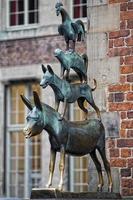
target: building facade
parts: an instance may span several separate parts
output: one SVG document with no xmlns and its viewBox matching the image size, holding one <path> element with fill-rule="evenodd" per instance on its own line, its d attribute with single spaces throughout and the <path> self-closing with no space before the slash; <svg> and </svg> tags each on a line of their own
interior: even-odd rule
<svg viewBox="0 0 133 200">
<path fill-rule="evenodd" d="M 20 94 L 23 94 L 32 100 L 32 91 L 35 90 L 39 93 L 41 100 L 54 107 L 54 98 L 53 91 L 49 88 L 42 90 L 39 85 L 40 80 L 42 76 L 41 64 L 51 64 L 55 72 L 60 76 L 60 66 L 53 53 L 56 48 L 60 48 L 65 50 L 65 43 L 62 37 L 58 35 L 58 26 L 61 22 L 61 16 L 57 17 L 55 11 L 55 6 L 56 0 L 49 1 L 47 0 L 0 0 L 0 102 L 1 107 L 0 120 L 0 152 L 2 156 L 0 158 L 0 196 L 28 198 L 32 187 L 43 187 L 46 183 L 48 178 L 49 144 L 47 135 L 44 131 L 41 135 L 26 141 L 22 133 L 25 122 L 27 111 L 20 98 Z M 97 80 L 98 86 L 94 93 L 94 99 L 101 111 L 102 119 L 106 129 L 106 137 L 107 155 L 112 167 L 112 174 L 114 182 L 114 192 L 119 192 L 124 196 L 128 196 L 133 197 L 133 113 L 133 84 L 133 58 L 132 54 L 133 40 L 132 34 L 133 24 L 133 2 L 128 0 L 87 0 L 69 0 L 71 1 L 63 0 L 62 3 L 73 19 L 81 18 L 85 24 L 86 32 L 86 41 L 76 44 L 76 51 L 80 54 L 87 53 L 89 61 L 88 66 L 88 83 L 93 86 L 93 77 Z M 94 165 L 89 157 L 86 156 L 82 158 L 75 158 L 71 157 L 67 158 L 67 163 L 65 179 L 65 188 L 73 191 L 87 191 L 89 181 L 89 191 L 96 191 L 97 175 Z M 83 115 L 76 104 L 70 106 L 68 113 L 69 120 L 79 120 L 83 119 Z M 58 162 L 55 170 L 54 185 L 58 183 Z M 95 113 L 89 106 L 89 118 L 94 117 Z M 105 185 L 104 190 L 108 191 Z M 103 175 L 105 172 L 103 167 Z M 105 176 L 105 183 L 107 181 Z"/>
</svg>

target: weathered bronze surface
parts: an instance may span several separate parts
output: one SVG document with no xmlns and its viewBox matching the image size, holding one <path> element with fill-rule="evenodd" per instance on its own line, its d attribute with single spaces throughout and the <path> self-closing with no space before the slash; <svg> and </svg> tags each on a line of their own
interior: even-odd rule
<svg viewBox="0 0 133 200">
<path fill-rule="evenodd" d="M 98 150 L 101 156 L 108 178 L 108 191 L 112 193 L 113 187 L 110 165 L 106 157 L 105 148 L 105 130 L 102 123 L 99 108 L 95 104 L 92 93 L 96 88 L 97 84 L 95 79 L 94 82 L 95 86 L 92 89 L 87 83 L 87 76 L 88 58 L 86 54 L 78 55 L 75 51 L 75 41 L 83 41 L 85 37 L 85 30 L 83 22 L 80 20 L 73 22 L 61 3 L 60 1 L 55 5 L 57 17 L 60 13 L 62 17 L 62 24 L 58 28 L 59 34 L 64 36 L 66 44 L 66 52 L 64 52 L 60 49 L 55 49 L 55 56 L 59 61 L 61 65 L 61 79 L 57 76 L 49 65 L 45 68 L 42 64 L 42 69 L 44 74 L 40 84 L 41 87 L 45 88 L 49 85 L 53 89 L 55 96 L 55 109 L 46 104 L 40 102 L 37 92 L 33 91 L 34 105 L 23 95 L 20 95 L 25 105 L 29 108 L 30 112 L 27 116 L 27 123 L 24 129 L 24 134 L 27 139 L 41 133 L 43 129 L 46 130 L 49 135 L 49 141 L 51 146 L 51 150 L 49 168 L 49 178 L 46 187 L 50 189 L 40 189 L 32 190 L 31 198 L 35 199 L 42 198 L 75 198 L 100 199 L 103 195 L 106 199 L 110 198 L 115 199 L 115 196 L 103 193 L 93 193 L 99 196 L 97 196 L 87 193 L 78 193 L 62 192 L 63 186 L 63 180 L 65 165 L 65 155 L 68 154 L 76 156 L 83 156 L 89 153 L 97 169 L 99 182 L 97 188 L 99 192 L 101 192 L 104 184 L 101 165 L 96 154 L 96 150 Z M 76 102 L 77 101 L 79 106 L 86 115 L 85 121 L 72 122 L 65 120 L 64 116 L 66 112 L 67 104 Z M 60 159 L 59 164 L 60 178 L 58 188 L 51 190 L 50 187 L 52 183 L 57 151 L 60 152 Z M 85 99 L 95 110 L 99 119 L 87 119 L 88 111 L 84 106 Z M 81 83 L 71 84 L 69 82 L 69 75 L 70 69 L 73 69 L 79 76 Z M 64 102 L 62 115 L 58 112 L 60 101 Z M 73 46 L 70 47 L 70 41 L 72 41 Z M 66 81 L 64 74 L 66 70 Z"/>
<path fill-rule="evenodd" d="M 65 114 L 68 102 L 69 103 L 73 103 L 76 101 L 77 101 L 79 106 L 85 113 L 87 118 L 88 111 L 84 106 L 84 102 L 85 100 L 95 109 L 99 119 L 100 119 L 100 112 L 98 108 L 95 104 L 94 99 L 93 101 L 92 91 L 94 91 L 96 87 L 94 89 L 89 86 L 89 85 L 85 83 L 81 84 L 77 83 L 78 84 L 71 84 L 65 80 L 64 79 L 60 79 L 53 71 L 51 67 L 48 64 L 47 69 L 42 65 L 42 69 L 44 74 L 42 79 L 40 83 L 40 87 L 41 85 L 45 89 L 48 85 L 51 86 L 55 94 L 55 110 L 58 111 L 60 101 L 64 102 L 63 107 L 63 112 L 61 118 L 63 118 Z"/>
<path fill-rule="evenodd" d="M 43 188 L 35 188 L 33 189 L 32 190 L 31 195 L 31 199 L 52 199 L 50 198 L 55 199 L 87 199 L 85 200 L 89 199 L 94 200 L 101 199 L 108 200 L 106 199 L 112 200 L 110 199 L 115 200 L 120 200 L 122 199 L 119 193 L 115 193 L 101 192 L 103 193 L 97 192 L 98 193 L 90 192 L 82 192 L 78 193 L 72 192 L 60 191 L 54 188 L 45 189 Z M 125 200 L 127 200 L 126 198 Z"/>
<path fill-rule="evenodd" d="M 108 188 L 111 193 L 112 189 L 112 180 L 109 162 L 107 160 L 105 152 L 105 132 L 104 127 L 101 121 L 97 119 L 92 119 L 83 121 L 75 122 L 69 122 L 64 119 L 60 121 L 58 120 L 59 116 L 59 113 L 49 106 L 41 103 L 38 94 L 34 91 L 33 93 L 35 106 L 33 106 L 29 100 L 22 94 L 21 97 L 26 106 L 31 110 L 27 117 L 27 124 L 24 130 L 25 137 L 28 138 L 40 134 L 44 128 L 48 132 L 49 136 L 49 140 L 51 145 L 51 153 L 49 169 L 49 178 L 47 186 L 49 188 L 52 184 L 52 180 L 54 171 L 56 152 L 60 152 L 60 160 L 59 164 L 60 176 L 60 181 L 58 187 L 59 190 L 62 190 L 63 186 L 63 179 L 65 164 L 65 154 L 69 154 L 77 156 L 82 156 L 89 153 L 96 166 L 98 174 L 99 180 L 98 187 L 98 191 L 102 191 L 103 183 L 104 185 L 103 178 L 100 161 L 99 163 L 96 153 L 96 149 L 98 150 L 102 158 L 104 165 L 108 178 Z"/>
<path fill-rule="evenodd" d="M 68 51 L 64 52 L 60 49 L 56 49 L 54 53 L 55 56 L 59 61 L 61 65 L 61 78 L 64 78 L 64 74 L 65 70 L 67 71 L 67 75 L 66 76 L 68 80 L 69 76 L 69 73 L 71 68 L 77 73 L 82 83 L 83 79 L 86 83 L 87 81 L 87 74 L 88 62 L 88 58 L 86 54 L 81 55 L 81 56 L 75 52 L 71 51 Z"/>
<path fill-rule="evenodd" d="M 63 8 L 63 4 L 59 2 L 55 5 L 57 17 L 60 13 L 62 17 L 62 24 L 58 26 L 58 30 L 59 34 L 64 36 L 66 43 L 66 50 L 69 50 L 69 41 L 71 40 L 73 41 L 73 45 L 72 49 L 75 50 L 75 44 L 76 40 L 79 41 L 80 41 L 84 40 L 85 36 L 85 30 L 83 22 L 80 20 L 76 20 L 78 21 L 73 22 L 70 17 L 66 10 Z"/>
</svg>

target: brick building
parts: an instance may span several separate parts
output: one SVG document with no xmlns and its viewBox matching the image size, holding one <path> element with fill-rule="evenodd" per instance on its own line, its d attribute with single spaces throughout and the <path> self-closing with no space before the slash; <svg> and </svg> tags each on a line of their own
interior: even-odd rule
<svg viewBox="0 0 133 200">
<path fill-rule="evenodd" d="M 0 152 L 2 156 L 0 158 L 0 196 L 16 197 L 28 197 L 31 187 L 42 187 L 46 184 L 48 173 L 49 142 L 46 134 L 42 134 L 30 140 L 25 140 L 22 132 L 25 122 L 25 118 L 27 111 L 25 107 L 22 103 L 19 96 L 22 93 L 32 99 L 32 90 L 37 90 L 42 100 L 52 106 L 54 105 L 54 97 L 53 92 L 50 88 L 43 90 L 39 87 L 39 83 L 42 76 L 41 64 L 51 64 L 56 74 L 60 74 L 59 62 L 55 58 L 53 53 L 56 48 L 65 49 L 65 44 L 63 38 L 58 35 L 57 27 L 61 22 L 61 18 L 56 16 L 55 11 L 55 6 L 56 0 L 49 1 L 47 0 L 0 0 L 0 103 L 1 107 L 0 120 Z M 95 101 L 101 111 L 102 119 L 106 129 L 106 137 L 107 155 L 112 167 L 112 171 L 114 186 L 114 192 L 119 192 L 124 196 L 128 196 L 133 197 L 133 102 L 132 104 L 133 96 L 133 58 L 132 54 L 133 50 L 133 2 L 129 0 L 94 0 L 82 1 L 62 0 L 64 6 L 73 18 L 82 18 L 86 28 L 86 41 L 82 43 L 77 43 L 76 50 L 79 54 L 87 52 L 89 60 L 88 73 L 89 84 L 93 86 L 93 77 L 97 80 L 98 86 L 94 94 Z M 72 191 L 84 191 L 88 190 L 88 181 L 90 191 L 96 191 L 97 175 L 94 165 L 88 156 L 79 159 L 71 157 L 67 159 L 67 164 L 65 180 L 65 187 Z M 74 120 L 82 119 L 82 114 L 76 104 L 70 106 L 68 111 L 69 119 Z M 57 167 L 54 179 L 54 184 L 58 183 L 58 165 Z M 90 113 L 90 117 L 94 117 L 95 113 L 89 106 Z M 90 19 L 90 28 L 88 31 L 88 19 Z M 106 174 L 104 191 L 107 191 L 106 185 Z"/>
</svg>

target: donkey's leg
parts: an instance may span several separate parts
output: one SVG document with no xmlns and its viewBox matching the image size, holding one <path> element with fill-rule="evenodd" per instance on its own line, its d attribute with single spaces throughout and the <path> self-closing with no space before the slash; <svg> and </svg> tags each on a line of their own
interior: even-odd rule
<svg viewBox="0 0 133 200">
<path fill-rule="evenodd" d="M 62 190 L 63 188 L 63 178 L 65 166 L 65 151 L 64 146 L 62 146 L 60 152 L 60 161 L 59 165 L 60 175 L 60 181 L 58 187 L 59 190 Z"/>
<path fill-rule="evenodd" d="M 49 168 L 49 175 L 48 184 L 47 182 L 46 186 L 48 189 L 52 184 L 52 180 L 55 166 L 55 164 L 56 152 L 55 151 L 51 149 L 50 159 Z"/>
<path fill-rule="evenodd" d="M 99 181 L 98 188 L 97 189 L 100 193 L 102 190 L 102 189 L 104 182 L 103 178 L 101 165 L 98 159 L 96 154 L 96 150 L 93 150 L 90 154 L 91 157 L 94 162 L 95 165 L 98 173 Z"/>
<path fill-rule="evenodd" d="M 100 149 L 102 148 L 98 148 L 98 150 L 102 158 L 104 165 L 108 178 L 108 191 L 111 192 L 113 191 L 113 183 L 111 173 L 110 165 L 106 157 L 105 148 Z"/>
</svg>

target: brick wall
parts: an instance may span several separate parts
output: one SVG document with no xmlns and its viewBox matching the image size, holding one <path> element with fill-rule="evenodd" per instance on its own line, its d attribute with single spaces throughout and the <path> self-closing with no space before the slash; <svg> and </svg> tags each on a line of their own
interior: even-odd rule
<svg viewBox="0 0 133 200">
<path fill-rule="evenodd" d="M 60 48 L 65 50 L 65 43 L 63 37 L 57 36 L 48 36 L 46 37 L 42 37 L 26 39 L 16 40 L 6 41 L 0 42 L 0 67 L 9 66 L 23 65 L 32 64 L 46 63 L 49 62 L 49 63 L 53 62 L 57 62 L 57 58 L 56 60 L 54 56 L 54 51 L 56 48 Z M 85 52 L 85 42 L 83 43 L 77 43 L 76 47 L 79 54 Z"/>
<path fill-rule="evenodd" d="M 109 140 L 108 145 L 109 150 L 110 154 L 110 161 L 112 167 L 119 168 L 120 178 L 120 188 L 122 196 L 133 196 L 133 3 L 128 0 L 109 0 L 109 3 L 113 5 L 117 3 L 120 7 L 120 30 L 115 31 L 113 32 L 109 32 L 109 51 L 108 53 L 109 57 L 116 57 L 116 56 L 120 57 L 120 80 L 118 84 L 113 84 L 108 87 L 109 96 L 108 101 L 109 111 L 114 112 L 116 111 L 119 112 L 120 118 L 120 125 L 119 138 Z"/>
</svg>

